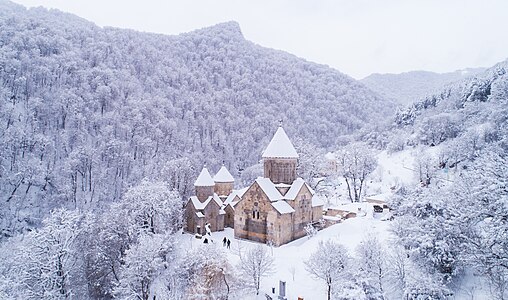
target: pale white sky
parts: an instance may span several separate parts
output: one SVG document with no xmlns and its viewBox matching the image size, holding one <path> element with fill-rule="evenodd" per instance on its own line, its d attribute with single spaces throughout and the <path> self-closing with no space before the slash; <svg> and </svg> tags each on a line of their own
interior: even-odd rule
<svg viewBox="0 0 508 300">
<path fill-rule="evenodd" d="M 100 25 L 134 29 L 142 31 L 170 34 L 177 34 L 231 20 L 238 22 L 246 39 L 266 47 L 283 50 L 317 63 L 326 64 L 342 72 L 359 79 L 373 73 L 397 73 L 415 70 L 426 70 L 438 72 L 446 72 L 469 67 L 487 67 L 508 58 L 508 0 L 300 0 L 200 0 L 183 0 L 179 1 L 149 0 L 137 1 L 115 0 L 14 0 L 28 7 L 42 6 L 72 13 Z"/>
</svg>

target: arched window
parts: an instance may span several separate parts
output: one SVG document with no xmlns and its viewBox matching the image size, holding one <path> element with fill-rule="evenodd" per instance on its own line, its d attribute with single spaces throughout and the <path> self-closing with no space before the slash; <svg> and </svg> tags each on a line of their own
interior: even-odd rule
<svg viewBox="0 0 508 300">
<path fill-rule="evenodd" d="M 252 218 L 254 219 L 258 219 L 260 218 L 259 209 L 258 207 L 255 207 L 252 212 Z"/>
</svg>

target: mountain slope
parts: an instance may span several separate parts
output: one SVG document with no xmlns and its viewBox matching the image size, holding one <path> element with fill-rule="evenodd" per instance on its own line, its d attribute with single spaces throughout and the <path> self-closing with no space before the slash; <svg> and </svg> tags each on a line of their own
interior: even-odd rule
<svg viewBox="0 0 508 300">
<path fill-rule="evenodd" d="M 454 72 L 444 73 L 437 73 L 425 71 L 414 71 L 397 74 L 372 74 L 361 80 L 366 86 L 388 99 L 391 99 L 403 106 L 411 104 L 418 101 L 426 96 L 439 91 L 447 85 L 475 75 L 484 71 L 484 68 L 468 68 L 470 69 L 459 70 Z"/>
<path fill-rule="evenodd" d="M 308 62 L 286 53 L 261 47 L 244 39 L 237 23 L 231 22 L 176 36 L 169 36 L 112 28 L 101 28 L 87 21 L 62 12 L 40 8 L 28 10 L 6 1 L 0 1 L 0 123 L 3 127 L 0 136 L 0 179 L 1 201 L 6 206 L 1 211 L 2 228 L 16 228 L 11 222 L 34 224 L 47 210 L 59 206 L 93 208 L 120 197 L 125 188 L 138 182 L 144 177 L 162 179 L 185 195 L 190 194 L 193 179 L 204 162 L 215 172 L 223 161 L 236 177 L 239 171 L 256 163 L 281 118 L 290 137 L 299 137 L 319 147 L 333 147 L 338 135 L 349 134 L 383 119 L 393 111 L 393 104 L 380 98 L 362 84 L 331 68 Z"/>
<path fill-rule="evenodd" d="M 473 159 L 478 151 L 490 144 L 498 144 L 503 148 L 508 148 L 508 69 L 508 61 L 504 61 L 475 76 L 450 85 L 440 92 L 427 97 L 404 110 L 398 112 L 395 120 L 396 128 L 405 132 L 410 136 L 410 143 L 419 144 L 436 145 L 446 141 L 453 142 L 446 147 L 450 152 L 453 147 L 457 154 Z M 465 160 L 455 158 L 455 162 Z"/>
</svg>

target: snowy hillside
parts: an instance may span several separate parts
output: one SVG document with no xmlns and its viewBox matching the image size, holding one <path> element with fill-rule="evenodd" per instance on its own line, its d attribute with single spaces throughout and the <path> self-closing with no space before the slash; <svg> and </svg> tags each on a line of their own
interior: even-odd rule
<svg viewBox="0 0 508 300">
<path fill-rule="evenodd" d="M 508 87 L 507 62 L 505 61 L 473 77 L 450 85 L 437 93 L 430 95 L 397 114 L 394 128 L 389 135 L 391 140 L 388 145 L 388 151 L 392 153 L 414 151 L 414 171 L 418 184 L 403 186 L 391 200 L 391 206 L 395 211 L 396 221 L 392 228 L 400 245 L 405 247 L 411 260 L 423 270 L 422 278 L 427 280 L 425 294 L 431 294 L 436 299 L 445 299 L 446 295 L 455 294 L 457 298 L 506 299 L 506 291 L 508 270 L 504 264 L 507 259 L 507 207 L 508 199 L 506 179 L 508 175 L 507 151 L 508 121 Z"/>
<path fill-rule="evenodd" d="M 215 172 L 224 161 L 233 175 L 257 162 L 269 136 L 281 119 L 286 125 L 288 133 L 320 148 L 333 147 L 338 136 L 354 133 L 364 127 L 374 125 L 393 113 L 393 105 L 377 96 L 359 82 L 331 68 L 305 61 L 290 54 L 261 47 L 245 40 L 237 23 L 230 22 L 176 36 L 167 36 L 113 28 L 102 28 L 69 14 L 41 8 L 27 9 L 3 0 L 0 4 L 0 122 L 5 125 L 0 135 L 0 186 L 2 203 L 9 203 L 0 216 L 0 227 L 4 237 L 28 225 L 38 224 L 49 208 L 62 207 L 88 209 L 118 199 L 127 188 L 145 177 L 167 181 L 184 196 L 190 195 L 192 179 L 204 162 Z"/>
<path fill-rule="evenodd" d="M 437 73 L 425 71 L 414 71 L 397 74 L 372 74 L 361 80 L 366 86 L 388 99 L 392 99 L 401 106 L 406 106 L 418 101 L 424 97 L 440 90 L 447 85 L 475 75 L 485 70 L 484 68 L 468 68 L 470 69 L 459 70 L 454 72 L 444 73 Z"/>
<path fill-rule="evenodd" d="M 494 142 L 504 140 L 506 136 L 506 109 L 508 82 L 508 62 L 504 61 L 469 79 L 465 79 L 447 87 L 437 93 L 427 96 L 422 100 L 397 113 L 395 121 L 396 127 L 411 135 L 411 144 L 417 144 L 436 145 L 447 140 L 457 138 L 463 139 L 480 137 L 487 142 Z M 472 146 L 483 147 L 477 143 Z"/>
</svg>

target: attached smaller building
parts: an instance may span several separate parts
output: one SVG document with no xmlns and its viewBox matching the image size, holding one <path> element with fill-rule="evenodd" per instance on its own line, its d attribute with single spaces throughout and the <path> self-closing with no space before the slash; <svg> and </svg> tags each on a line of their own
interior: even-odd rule
<svg viewBox="0 0 508 300">
<path fill-rule="evenodd" d="M 241 197 L 238 191 L 233 191 L 234 179 L 225 166 L 223 165 L 213 178 L 206 167 L 204 167 L 195 182 L 195 196 L 191 196 L 188 201 L 185 208 L 185 222 L 184 231 L 192 233 L 205 234 L 205 228 L 206 224 L 210 224 L 210 229 L 212 232 L 224 230 L 224 226 L 234 227 L 234 206 L 240 201 Z"/>
</svg>

